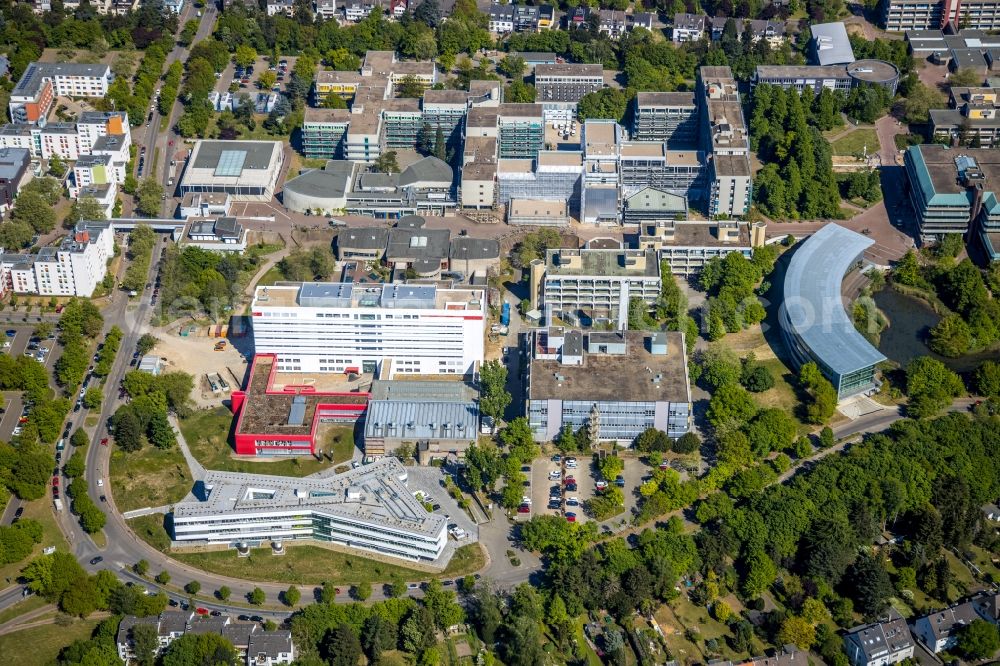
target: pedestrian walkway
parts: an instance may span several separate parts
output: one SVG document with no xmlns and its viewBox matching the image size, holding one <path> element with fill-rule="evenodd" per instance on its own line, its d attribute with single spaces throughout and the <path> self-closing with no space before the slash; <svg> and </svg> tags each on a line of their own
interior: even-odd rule
<svg viewBox="0 0 1000 666">
<path fill-rule="evenodd" d="M 169 420 L 175 431 L 178 444 L 186 461 L 193 478 L 195 482 L 199 481 L 203 481 L 206 475 L 206 471 L 199 461 L 194 457 L 189 448 L 177 421 L 175 416 L 170 416 Z"/>
<path fill-rule="evenodd" d="M 147 507 L 126 512 L 121 515 L 127 520 L 146 515 L 161 514 L 165 514 L 171 512 L 173 509 L 173 505 L 162 505 L 164 506 L 151 507 Z"/>
</svg>

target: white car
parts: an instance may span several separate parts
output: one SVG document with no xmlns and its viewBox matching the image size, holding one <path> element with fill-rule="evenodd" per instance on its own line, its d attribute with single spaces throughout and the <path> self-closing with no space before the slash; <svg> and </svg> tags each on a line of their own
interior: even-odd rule
<svg viewBox="0 0 1000 666">
<path fill-rule="evenodd" d="M 15 426 L 15 427 L 12 432 L 12 436 L 17 436 L 21 434 L 23 430 L 21 426 Z"/>
<path fill-rule="evenodd" d="M 97 484 L 99 488 L 104 486 L 104 482 L 103 479 L 98 479 L 98 483 Z"/>
<path fill-rule="evenodd" d="M 522 499 L 521 503 L 527 505 L 531 505 L 532 501 L 530 497 L 526 496 L 523 496 Z"/>
<path fill-rule="evenodd" d="M 566 506 L 579 506 L 580 504 L 579 498 L 575 496 L 571 496 L 566 499 Z"/>
<path fill-rule="evenodd" d="M 560 471 L 551 471 L 548 476 L 549 480 L 560 480 L 562 475 Z"/>
</svg>

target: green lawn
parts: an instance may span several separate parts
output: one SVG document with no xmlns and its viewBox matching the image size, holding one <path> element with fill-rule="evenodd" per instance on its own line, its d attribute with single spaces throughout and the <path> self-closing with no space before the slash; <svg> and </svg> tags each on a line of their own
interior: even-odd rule
<svg viewBox="0 0 1000 666">
<path fill-rule="evenodd" d="M 236 459 L 229 441 L 229 433 L 233 418 L 230 410 L 224 407 L 201 410 L 180 422 L 181 430 L 193 455 L 209 470 L 281 475 L 298 477 L 310 475 L 329 467 L 332 463 L 318 461 L 311 456 L 299 458 L 274 460 L 273 462 L 261 462 Z M 334 451 L 343 451 L 344 445 L 338 442 L 334 447 Z M 347 446 L 353 446 L 353 436 L 347 436 Z M 349 455 L 336 460 L 348 459 Z M 338 432 L 340 438 L 344 437 L 343 433 Z M 335 431 L 342 431 L 347 429 L 339 428 Z"/>
<path fill-rule="evenodd" d="M 868 128 L 859 128 L 832 142 L 831 146 L 833 150 L 833 155 L 844 156 L 852 156 L 862 152 L 867 145 L 868 155 L 879 151 L 879 144 L 877 135 L 874 129 Z"/>
<path fill-rule="evenodd" d="M 164 516 L 160 514 L 154 514 L 134 518 L 127 521 L 129 526 L 135 533 L 140 538 L 145 541 L 158 550 L 164 553 L 169 552 L 171 540 L 164 527 Z"/>
<path fill-rule="evenodd" d="M 94 628 L 98 624 L 98 620 L 74 620 L 60 616 L 60 623 L 40 626 L 0 636 L 0 654 L 5 655 L 4 662 L 21 666 L 47 666 L 54 663 L 61 649 L 76 640 L 89 638 Z"/>
<path fill-rule="evenodd" d="M 813 428 L 799 419 L 798 408 L 799 402 L 793 385 L 794 377 L 790 370 L 777 358 L 758 361 L 760 365 L 767 368 L 775 379 L 775 385 L 770 389 L 761 393 L 753 394 L 754 399 L 763 408 L 778 408 L 793 416 L 799 424 L 799 435 L 806 434 Z"/>
<path fill-rule="evenodd" d="M 258 286 L 270 286 L 275 284 L 276 282 L 284 280 L 284 278 L 277 265 L 273 266 L 261 276 L 257 283 Z"/>
<path fill-rule="evenodd" d="M 399 565 L 386 563 L 310 545 L 290 545 L 283 556 L 270 555 L 270 548 L 253 549 L 249 557 L 239 558 L 233 550 L 198 553 L 171 553 L 171 557 L 184 563 L 206 571 L 243 579 L 282 583 L 319 584 L 325 581 L 346 585 L 362 582 L 380 583 L 389 581 L 393 576 L 398 575 L 409 581 L 418 581 L 436 577 L 451 578 L 474 572 L 485 565 L 485 556 L 478 544 L 471 544 L 458 549 L 445 571 L 437 575 Z"/>
<path fill-rule="evenodd" d="M 147 444 L 140 451 L 128 453 L 116 448 L 112 453 L 110 467 L 110 477 L 114 500 L 119 511 L 125 512 L 146 507 L 154 507 L 170 504 L 180 500 L 192 489 L 193 479 L 178 446 L 163 451 Z"/>
</svg>

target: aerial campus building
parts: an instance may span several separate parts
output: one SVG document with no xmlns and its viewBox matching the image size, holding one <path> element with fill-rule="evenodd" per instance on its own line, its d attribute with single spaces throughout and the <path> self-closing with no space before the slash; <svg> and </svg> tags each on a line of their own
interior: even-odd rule
<svg viewBox="0 0 1000 666">
<path fill-rule="evenodd" d="M 293 285 L 257 287 L 251 307 L 256 354 L 275 354 L 278 371 L 324 373 L 374 373 L 434 375 L 444 374 L 463 375 L 472 373 L 476 364 L 483 359 L 484 347 L 486 295 L 483 289 L 442 289 L 435 286 L 395 284 L 389 285 L 364 285 L 307 282 Z M 383 366 L 387 360 L 391 362 L 389 369 Z"/>
<path fill-rule="evenodd" d="M 576 430 L 597 420 L 600 440 L 611 440 L 629 444 L 647 428 L 654 427 L 677 439 L 688 431 L 690 426 L 691 398 L 683 332 L 606 331 L 584 332 L 549 326 L 534 330 L 529 337 L 531 343 L 526 412 L 536 441 L 552 441 L 566 424 Z"/>
<path fill-rule="evenodd" d="M 224 141 L 202 140 L 196 142 L 179 183 L 182 196 L 191 193 L 207 193 L 230 194 L 234 201 L 270 201 L 273 197 L 283 161 L 283 142 L 265 141 Z"/>
<path fill-rule="evenodd" d="M 875 241 L 831 222 L 806 240 L 794 253 L 786 271 L 783 291 L 784 301 L 780 310 L 780 323 L 790 354 L 798 366 L 813 361 L 833 385 L 840 398 L 870 391 L 877 387 L 875 375 L 877 364 L 887 359 L 857 331 L 844 308 L 841 293 L 841 282 L 846 274 L 862 265 L 864 252 Z"/>
<path fill-rule="evenodd" d="M 910 202 L 914 209 L 922 236 L 934 237 L 949 233 L 972 233 L 992 260 L 1000 259 L 1000 201 L 998 189 L 1000 182 L 1000 152 L 995 149 L 953 149 L 937 144 L 926 144 L 909 147 L 904 156 Z"/>
<path fill-rule="evenodd" d="M 406 486 L 407 472 L 395 457 L 383 459 L 334 476 L 322 478 L 303 478 L 211 471 L 204 478 L 204 496 L 199 500 L 175 504 L 172 514 L 173 540 L 182 544 L 224 544 L 236 548 L 255 547 L 268 540 L 273 543 L 310 539 L 411 561 L 435 561 L 442 556 L 448 543 L 447 522 L 444 516 L 427 511 Z"/>
</svg>

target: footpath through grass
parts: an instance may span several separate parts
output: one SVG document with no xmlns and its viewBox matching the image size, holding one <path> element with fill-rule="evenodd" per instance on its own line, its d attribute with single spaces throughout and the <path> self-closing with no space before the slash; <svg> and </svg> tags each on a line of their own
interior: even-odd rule
<svg viewBox="0 0 1000 666">
<path fill-rule="evenodd" d="M 0 636 L 0 655 L 4 655 L 3 662 L 20 666 L 47 666 L 54 663 L 61 649 L 76 640 L 89 638 L 99 620 L 87 620 L 73 619 L 60 615 L 57 619 L 59 624 L 44 625 Z"/>
<path fill-rule="evenodd" d="M 228 437 L 233 419 L 232 412 L 223 406 L 199 411 L 180 421 L 181 431 L 194 457 L 208 470 L 277 475 L 300 477 L 316 473 L 335 464 L 325 461 L 318 461 L 312 457 L 285 459 L 264 462 L 236 459 Z M 337 428 L 336 431 L 346 431 L 346 439 L 340 432 L 331 434 L 338 441 L 325 448 L 333 448 L 336 461 L 349 459 L 353 443 L 353 436 L 348 428 Z M 339 459 L 338 454 L 345 456 Z"/>
<path fill-rule="evenodd" d="M 367 582 L 374 584 L 388 582 L 396 575 L 408 581 L 419 581 L 434 578 L 454 578 L 475 572 L 485 566 L 485 556 L 479 544 L 469 544 L 458 549 L 445 570 L 438 575 L 400 565 L 387 563 L 310 545 L 295 545 L 288 547 L 282 556 L 271 555 L 270 548 L 252 549 L 250 557 L 238 558 L 234 550 L 199 553 L 171 553 L 171 557 L 191 566 L 213 573 L 244 579 L 269 582 L 319 585 L 325 581 L 345 585 Z"/>
</svg>

